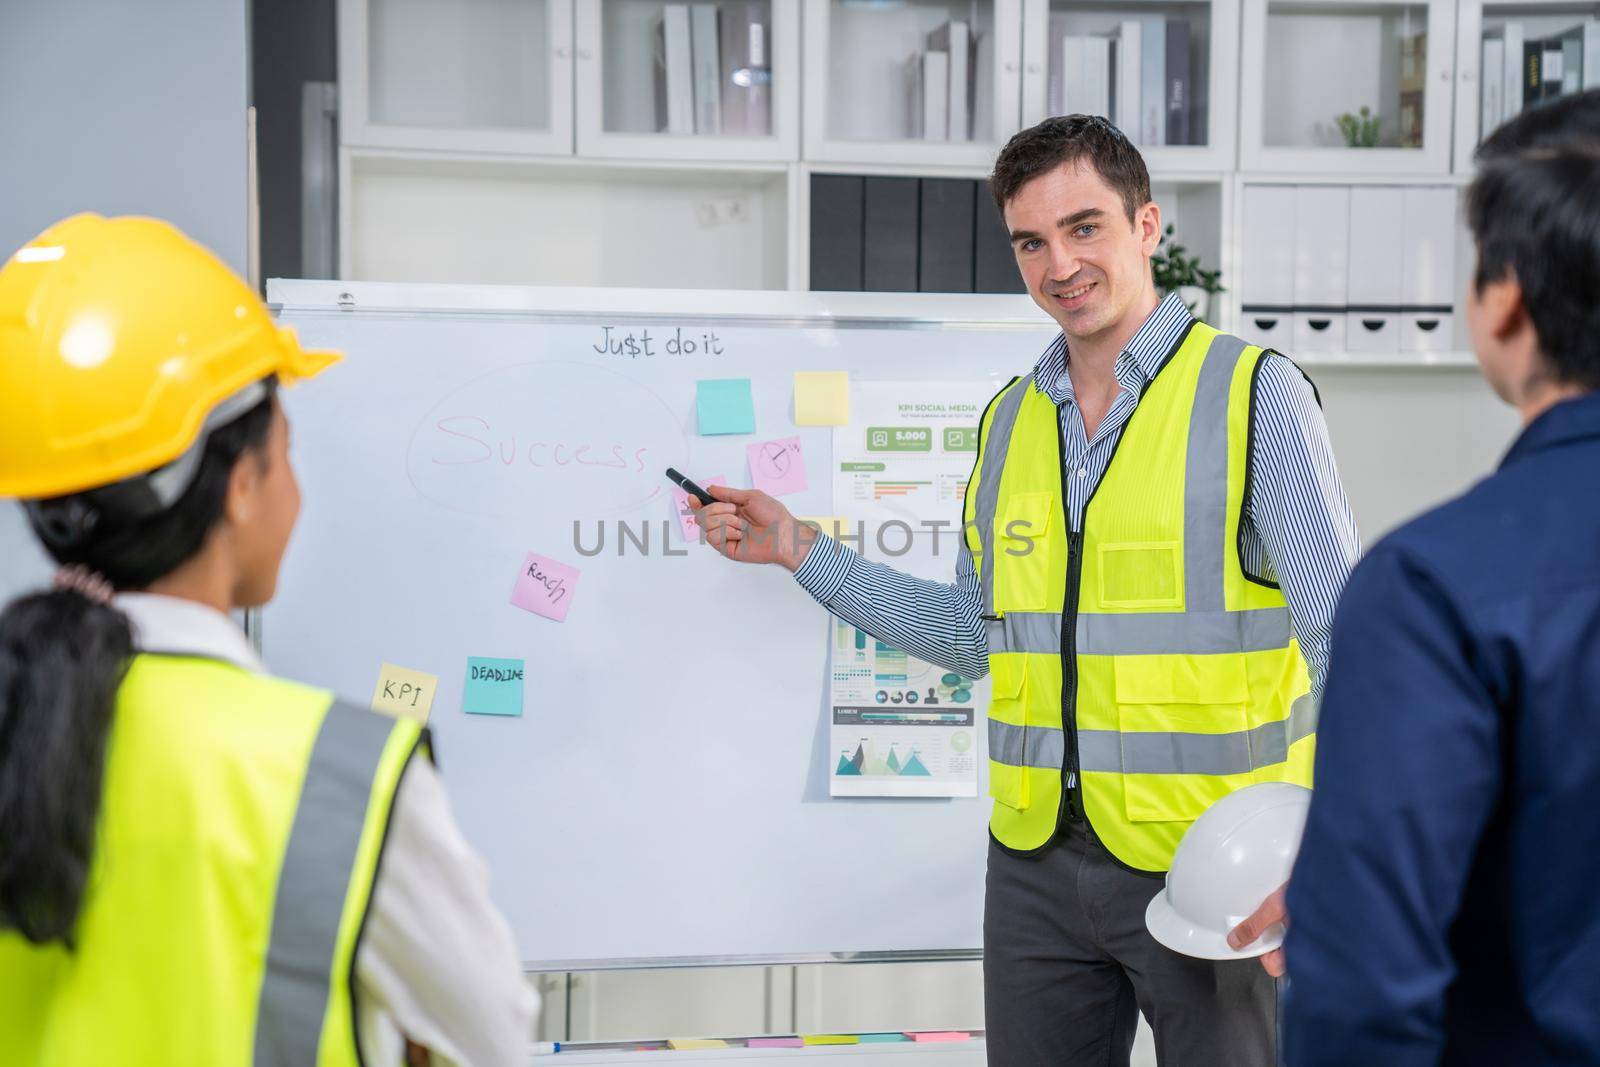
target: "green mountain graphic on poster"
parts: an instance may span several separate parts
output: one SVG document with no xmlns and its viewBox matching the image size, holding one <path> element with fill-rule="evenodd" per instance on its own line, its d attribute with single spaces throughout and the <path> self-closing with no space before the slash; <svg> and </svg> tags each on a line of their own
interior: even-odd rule
<svg viewBox="0 0 1600 1067">
<path fill-rule="evenodd" d="M 888 776 L 913 777 L 932 777 L 931 773 L 923 762 L 917 749 L 912 747 L 909 756 L 902 759 L 898 750 L 899 744 L 892 744 L 887 759 L 878 756 L 870 740 L 863 738 L 852 755 L 848 750 L 842 750 L 834 775 L 841 776 L 883 777 Z"/>
</svg>

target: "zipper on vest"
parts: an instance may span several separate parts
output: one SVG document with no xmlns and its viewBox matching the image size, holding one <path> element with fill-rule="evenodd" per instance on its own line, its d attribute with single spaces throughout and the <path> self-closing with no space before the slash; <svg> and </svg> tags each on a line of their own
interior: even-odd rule
<svg viewBox="0 0 1600 1067">
<path fill-rule="evenodd" d="M 1068 533 L 1068 566 L 1061 641 L 1062 672 L 1063 676 L 1061 717 L 1066 745 L 1062 771 L 1062 798 L 1058 826 L 1063 822 L 1063 817 L 1077 821 L 1085 821 L 1080 785 L 1077 727 L 1075 710 L 1077 689 L 1076 626 L 1081 579 L 1082 531 L 1073 527 L 1070 518 L 1070 500 L 1065 458 L 1065 433 L 1058 411 L 1056 421 L 1058 437 L 1058 466 L 1060 473 L 1062 521 Z"/>
</svg>

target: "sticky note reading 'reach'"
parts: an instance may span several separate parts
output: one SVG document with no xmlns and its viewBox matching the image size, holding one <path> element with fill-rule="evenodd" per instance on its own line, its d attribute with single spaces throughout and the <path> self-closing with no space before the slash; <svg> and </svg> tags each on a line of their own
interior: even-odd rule
<svg viewBox="0 0 1600 1067">
<path fill-rule="evenodd" d="M 524 560 L 511 596 L 511 604 L 559 622 L 564 621 L 570 607 L 580 573 L 578 569 L 534 553 L 529 553 Z"/>
<path fill-rule="evenodd" d="M 437 685 L 436 676 L 383 662 L 371 703 L 373 710 L 411 718 L 425 725 L 431 709 Z"/>
</svg>

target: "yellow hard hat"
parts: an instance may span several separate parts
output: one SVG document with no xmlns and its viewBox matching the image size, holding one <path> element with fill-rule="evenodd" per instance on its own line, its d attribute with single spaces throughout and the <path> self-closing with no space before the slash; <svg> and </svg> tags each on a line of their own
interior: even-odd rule
<svg viewBox="0 0 1600 1067">
<path fill-rule="evenodd" d="M 0 497 L 48 498 L 95 488 L 156 470 L 184 455 L 195 444 L 214 409 L 274 375 L 286 385 L 313 376 L 341 358 L 336 352 L 302 350 L 292 329 L 278 326 L 257 294 L 213 254 L 164 221 L 80 214 L 55 224 L 17 252 L 0 269 Z"/>
</svg>

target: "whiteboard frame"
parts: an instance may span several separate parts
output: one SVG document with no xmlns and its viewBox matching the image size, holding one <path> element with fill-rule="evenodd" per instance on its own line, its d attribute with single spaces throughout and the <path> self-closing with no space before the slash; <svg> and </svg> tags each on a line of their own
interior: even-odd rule
<svg viewBox="0 0 1600 1067">
<path fill-rule="evenodd" d="M 837 293 L 552 287 L 268 279 L 267 300 L 272 312 L 321 313 L 488 315 L 567 322 L 640 319 L 822 328 L 911 328 L 1039 331 L 1054 325 L 1029 296 L 1010 294 Z M 981 961 L 982 948 L 938 948 L 934 949 L 779 954 L 617 958 L 521 961 L 526 973 L 542 973 L 735 966 L 783 966 L 828 963 L 891 963 Z M 252 636 L 259 648 L 262 621 L 256 611 Z"/>
</svg>

